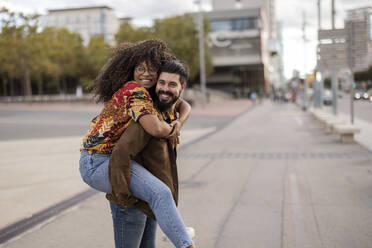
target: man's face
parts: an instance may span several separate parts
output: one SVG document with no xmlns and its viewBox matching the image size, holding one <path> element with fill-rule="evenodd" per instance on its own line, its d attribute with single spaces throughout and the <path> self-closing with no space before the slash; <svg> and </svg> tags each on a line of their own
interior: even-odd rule
<svg viewBox="0 0 372 248">
<path fill-rule="evenodd" d="M 177 101 L 180 96 L 186 85 L 185 83 L 181 84 L 180 80 L 180 76 L 178 74 L 165 72 L 161 72 L 156 85 L 157 105 L 160 111 L 168 110 Z"/>
</svg>

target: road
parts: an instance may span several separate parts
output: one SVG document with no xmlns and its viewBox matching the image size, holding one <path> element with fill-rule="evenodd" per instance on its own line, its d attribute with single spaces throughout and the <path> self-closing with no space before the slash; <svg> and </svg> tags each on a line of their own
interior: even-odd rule
<svg viewBox="0 0 372 248">
<path fill-rule="evenodd" d="M 12 110 L 0 109 L 0 128 L 1 132 L 0 137 L 0 141 L 11 140 L 19 140 L 30 139 L 47 138 L 60 137 L 79 136 L 83 137 L 89 126 L 90 121 L 97 115 L 97 112 L 87 111 L 46 111 L 34 110 L 30 111 L 20 110 Z M 191 129 L 215 127 L 217 128 L 224 125 L 230 121 L 231 117 L 224 116 L 204 115 L 196 115 L 191 115 L 184 127 L 185 130 Z"/>
<path fill-rule="evenodd" d="M 366 121 L 370 123 L 372 123 L 372 102 L 368 101 L 361 100 L 357 100 L 355 101 L 354 102 L 354 111 L 355 117 L 359 118 Z M 346 94 L 342 94 L 342 98 L 338 98 L 338 106 L 340 113 L 350 115 L 350 96 Z M 332 106 L 325 106 L 326 111 L 332 111 Z"/>
</svg>

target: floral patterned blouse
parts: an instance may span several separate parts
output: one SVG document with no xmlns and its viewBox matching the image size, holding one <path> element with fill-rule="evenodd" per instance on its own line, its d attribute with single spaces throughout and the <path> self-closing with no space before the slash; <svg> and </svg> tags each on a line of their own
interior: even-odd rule
<svg viewBox="0 0 372 248">
<path fill-rule="evenodd" d="M 92 120 L 89 130 L 83 140 L 81 151 L 86 150 L 91 153 L 94 151 L 98 153 L 110 153 L 112 149 L 128 126 L 133 121 L 138 121 L 141 116 L 148 114 L 153 114 L 157 115 L 158 113 L 154 107 L 152 99 L 147 90 L 137 83 L 133 81 L 127 83 L 114 94 L 112 98 L 104 107 L 101 113 Z"/>
</svg>

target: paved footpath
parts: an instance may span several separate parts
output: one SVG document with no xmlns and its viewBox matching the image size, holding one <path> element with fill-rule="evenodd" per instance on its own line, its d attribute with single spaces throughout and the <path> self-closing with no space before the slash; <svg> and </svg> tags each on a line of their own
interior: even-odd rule
<svg viewBox="0 0 372 248">
<path fill-rule="evenodd" d="M 180 180 L 180 211 L 186 224 L 196 229 L 195 241 L 198 247 L 208 248 L 245 247 L 279 248 L 286 247 L 312 248 L 323 247 L 352 247 L 365 248 L 372 247 L 372 237 L 370 233 L 372 226 L 372 153 L 365 147 L 358 144 L 341 144 L 338 137 L 330 135 L 307 112 L 303 112 L 294 105 L 275 105 L 268 102 L 257 106 L 232 121 L 229 125 L 190 145 L 180 149 L 178 161 Z M 26 247 L 113 247 L 112 224 L 107 202 L 102 194 L 96 194 L 91 197 L 25 234 L 2 245 L 7 248 Z M 171 243 L 163 242 L 159 231 L 158 248 L 172 247 Z M 66 191 L 71 189 L 66 185 Z"/>
</svg>

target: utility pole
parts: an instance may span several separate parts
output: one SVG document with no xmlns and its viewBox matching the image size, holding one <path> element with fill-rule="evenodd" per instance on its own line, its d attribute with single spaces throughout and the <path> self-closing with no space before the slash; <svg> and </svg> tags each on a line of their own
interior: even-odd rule
<svg viewBox="0 0 372 248">
<path fill-rule="evenodd" d="M 354 122 L 354 86 L 353 88 L 354 80 L 353 69 L 354 65 L 353 58 L 353 42 L 352 44 L 353 36 L 353 24 L 352 20 L 349 20 L 348 24 L 346 26 L 348 33 L 348 64 L 350 72 L 350 121 L 353 126 Z"/>
<path fill-rule="evenodd" d="M 321 63 L 319 62 L 316 69 L 315 83 L 316 87 L 313 87 L 317 90 L 314 90 L 315 98 L 314 107 L 321 108 L 323 107 L 323 94 L 324 86 L 323 73 L 323 69 Z M 320 45 L 320 41 L 319 32 L 321 29 L 321 0 L 317 0 L 318 14 L 318 41 L 317 54 L 319 53 Z"/>
<path fill-rule="evenodd" d="M 308 89 L 306 73 L 307 68 L 307 64 L 306 59 L 307 59 L 306 52 L 306 42 L 308 41 L 306 37 L 306 24 L 307 26 L 306 18 L 306 14 L 304 10 L 303 13 L 303 17 L 302 28 L 303 34 L 302 39 L 303 37 L 304 53 L 304 85 L 303 102 L 302 109 L 305 110 L 307 109 L 307 87 Z"/>
<path fill-rule="evenodd" d="M 336 15 L 335 8 L 335 0 L 332 0 L 332 29 L 335 29 L 335 13 Z"/>
<path fill-rule="evenodd" d="M 321 28 L 321 0 L 319 0 L 317 1 L 318 11 L 318 30 L 322 29 Z"/>
<path fill-rule="evenodd" d="M 200 71 L 200 84 L 202 97 L 202 101 L 203 107 L 205 106 L 207 102 L 206 95 L 206 78 L 205 59 L 204 44 L 203 23 L 203 14 L 201 4 L 201 0 L 195 0 L 194 2 L 198 5 L 199 9 L 198 18 L 198 25 L 199 45 L 199 51 Z"/>
<path fill-rule="evenodd" d="M 338 88 L 337 75 L 337 70 L 331 64 L 331 76 L 332 94 L 332 101 L 333 111 L 334 115 L 337 115 L 338 111 L 337 101 L 338 99 L 337 92 Z M 335 30 L 335 0 L 332 0 L 332 30 Z M 335 42 L 333 38 L 332 41 L 333 44 Z"/>
</svg>

